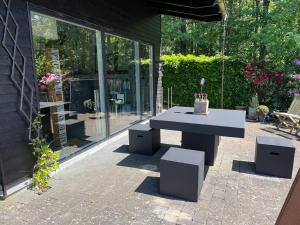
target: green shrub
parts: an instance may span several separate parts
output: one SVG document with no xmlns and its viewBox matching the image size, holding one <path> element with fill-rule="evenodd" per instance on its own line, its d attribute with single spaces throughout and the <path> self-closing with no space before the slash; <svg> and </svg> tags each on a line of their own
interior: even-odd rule
<svg viewBox="0 0 300 225">
<path fill-rule="evenodd" d="M 266 116 L 269 112 L 269 108 L 267 106 L 263 105 L 259 105 L 256 110 L 259 115 L 263 115 Z"/>
<path fill-rule="evenodd" d="M 208 94 L 208 98 L 210 102 L 210 107 L 219 108 L 221 104 L 221 89 L 222 77 L 221 73 L 222 57 L 218 55 L 210 57 L 202 55 L 198 56 L 190 55 L 165 55 L 161 58 L 164 60 L 163 83 L 165 100 L 168 86 L 173 88 L 173 105 L 192 106 L 194 101 L 194 93 L 200 91 L 200 86 L 199 82 L 202 77 L 206 80 L 203 91 Z M 233 59 L 229 57 L 225 57 L 224 93 L 224 108 L 234 108 L 234 106 L 241 105 L 247 106 L 253 94 L 250 87 L 249 83 L 243 74 L 243 67 L 244 63 L 238 60 Z"/>
<path fill-rule="evenodd" d="M 30 144 L 33 146 L 33 154 L 36 159 L 35 164 L 33 170 L 33 179 L 32 183 L 33 187 L 38 190 L 42 191 L 47 189 L 51 179 L 50 174 L 59 168 L 58 160 L 60 153 L 60 151 L 54 152 L 46 142 L 41 133 L 42 129 L 42 123 L 41 121 L 43 116 L 39 112 L 36 117 L 32 123 L 32 133 L 34 134 L 34 138 L 32 139 Z"/>
</svg>

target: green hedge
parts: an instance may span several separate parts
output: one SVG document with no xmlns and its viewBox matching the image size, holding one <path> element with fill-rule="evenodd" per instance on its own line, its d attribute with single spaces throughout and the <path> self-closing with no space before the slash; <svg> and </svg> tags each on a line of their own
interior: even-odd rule
<svg viewBox="0 0 300 225">
<path fill-rule="evenodd" d="M 200 92 L 200 88 L 199 81 L 202 77 L 206 79 L 203 91 L 207 93 L 210 101 L 210 107 L 219 108 L 221 104 L 221 75 L 222 57 L 218 55 L 210 57 L 201 55 L 200 56 L 188 55 L 165 55 L 161 58 L 164 60 L 163 74 L 164 101 L 167 100 L 167 87 L 173 87 L 173 105 L 192 106 L 194 101 L 194 92 Z M 238 105 L 248 105 L 250 99 L 252 94 L 249 84 L 243 74 L 243 67 L 244 63 L 238 60 L 235 60 L 229 57 L 225 57 L 224 95 L 224 108 L 233 108 Z"/>
</svg>

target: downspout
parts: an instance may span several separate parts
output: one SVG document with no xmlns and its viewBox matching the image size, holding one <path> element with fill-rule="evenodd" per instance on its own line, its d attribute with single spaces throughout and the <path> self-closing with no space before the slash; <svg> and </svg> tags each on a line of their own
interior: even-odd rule
<svg viewBox="0 0 300 225">
<path fill-rule="evenodd" d="M 229 15 L 226 11 L 225 3 L 222 0 L 222 6 L 218 5 L 220 6 L 220 10 L 224 10 L 223 12 L 221 11 L 221 12 L 223 16 L 224 24 L 223 31 L 223 35 L 222 52 L 222 62 L 221 79 L 221 106 L 222 110 L 224 107 L 224 84 L 225 66 L 225 62 L 226 40 L 226 31 L 227 23 Z"/>
<path fill-rule="evenodd" d="M 4 172 L 2 160 L 1 155 L 0 157 L 0 181 L 1 185 L 2 189 L 1 187 L 2 190 L 0 190 L 2 193 L 2 195 L 0 195 L 0 199 L 5 199 L 7 197 L 7 193 L 4 183 Z"/>
</svg>

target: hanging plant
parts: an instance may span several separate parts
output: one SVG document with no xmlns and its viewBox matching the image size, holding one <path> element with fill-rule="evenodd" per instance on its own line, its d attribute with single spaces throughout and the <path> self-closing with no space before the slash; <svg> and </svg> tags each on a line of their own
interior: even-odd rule
<svg viewBox="0 0 300 225">
<path fill-rule="evenodd" d="M 44 191 L 48 189 L 51 177 L 50 174 L 59 168 L 58 161 L 60 151 L 54 152 L 46 142 L 45 138 L 43 138 L 41 132 L 42 128 L 42 124 L 41 120 L 43 116 L 39 112 L 36 117 L 32 123 L 32 128 L 33 138 L 30 143 L 33 147 L 33 154 L 36 160 L 33 170 L 33 180 L 32 185 L 36 190 L 40 191 Z"/>
</svg>

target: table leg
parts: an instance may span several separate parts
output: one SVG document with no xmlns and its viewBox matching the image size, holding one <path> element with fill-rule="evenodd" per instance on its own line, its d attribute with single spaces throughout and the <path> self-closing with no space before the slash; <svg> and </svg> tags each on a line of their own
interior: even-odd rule
<svg viewBox="0 0 300 225">
<path fill-rule="evenodd" d="M 205 164 L 208 165 L 213 166 L 214 164 L 217 153 L 220 140 L 220 137 L 215 135 L 199 134 L 186 132 L 182 132 L 182 148 L 203 151 L 205 152 Z"/>
</svg>

